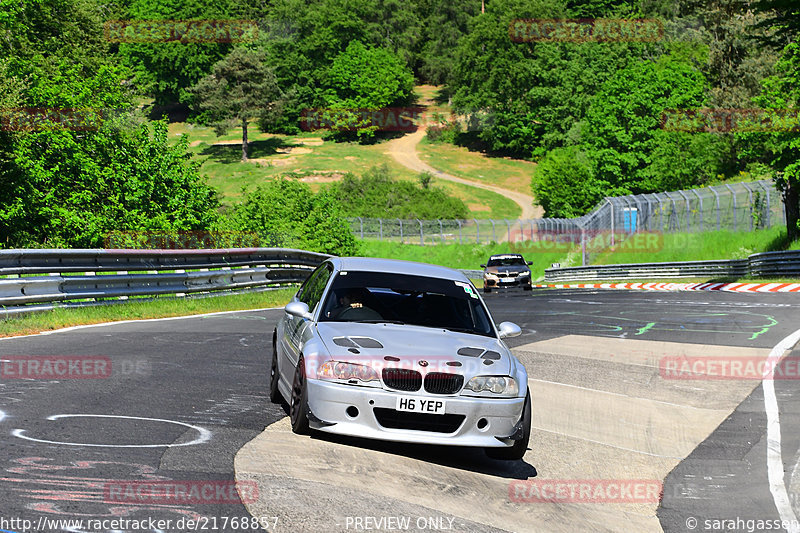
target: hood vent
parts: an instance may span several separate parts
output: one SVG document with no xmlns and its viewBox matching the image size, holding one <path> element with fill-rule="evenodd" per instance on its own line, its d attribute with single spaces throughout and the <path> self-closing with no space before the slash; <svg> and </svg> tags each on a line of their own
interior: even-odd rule
<svg viewBox="0 0 800 533">
<path fill-rule="evenodd" d="M 332 339 L 335 345 L 350 348 L 357 348 L 380 349 L 385 347 L 380 342 L 372 338 L 366 337 L 336 337 Z"/>
<path fill-rule="evenodd" d="M 483 359 L 493 360 L 497 360 L 501 359 L 501 354 L 498 352 L 490 350 L 485 350 L 480 348 L 465 347 L 458 349 L 457 354 L 459 355 L 471 357 L 480 357 Z"/>
</svg>

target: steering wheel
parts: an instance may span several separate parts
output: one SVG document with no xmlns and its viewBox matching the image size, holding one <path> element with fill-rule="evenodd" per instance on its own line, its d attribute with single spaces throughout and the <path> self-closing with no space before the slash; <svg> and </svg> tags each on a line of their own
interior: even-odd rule
<svg viewBox="0 0 800 533">
<path fill-rule="evenodd" d="M 362 320 L 379 320 L 383 317 L 378 312 L 368 307 L 349 307 L 340 313 L 337 318 L 339 319 Z"/>
</svg>

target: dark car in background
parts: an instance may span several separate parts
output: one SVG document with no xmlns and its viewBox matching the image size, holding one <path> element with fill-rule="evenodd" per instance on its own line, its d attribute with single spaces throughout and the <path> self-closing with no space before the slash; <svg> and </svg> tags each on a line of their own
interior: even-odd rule
<svg viewBox="0 0 800 533">
<path fill-rule="evenodd" d="M 525 291 L 532 289 L 531 280 L 531 272 L 529 268 L 530 262 L 526 262 L 521 254 L 499 254 L 490 256 L 486 264 L 481 265 L 484 270 L 483 278 L 484 282 L 484 292 L 489 293 L 494 288 L 522 287 Z"/>
</svg>

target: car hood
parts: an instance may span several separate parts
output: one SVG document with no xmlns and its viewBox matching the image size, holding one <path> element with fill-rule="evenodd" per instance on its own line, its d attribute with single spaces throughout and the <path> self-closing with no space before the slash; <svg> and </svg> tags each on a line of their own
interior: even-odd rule
<svg viewBox="0 0 800 533">
<path fill-rule="evenodd" d="M 439 370 L 468 375 L 508 375 L 511 370 L 510 354 L 505 346 L 499 339 L 441 329 L 409 325 L 387 324 L 371 324 L 348 322 L 322 322 L 317 324 L 318 334 L 333 359 L 355 363 L 364 362 L 377 366 L 399 366 L 405 368 L 418 368 L 420 361 L 427 361 L 427 371 Z M 399 361 L 386 360 L 387 356 Z"/>
<path fill-rule="evenodd" d="M 487 267 L 485 271 L 495 273 L 502 272 L 529 272 L 530 270 L 528 266 L 522 265 L 514 265 L 512 266 L 497 266 Z"/>
</svg>

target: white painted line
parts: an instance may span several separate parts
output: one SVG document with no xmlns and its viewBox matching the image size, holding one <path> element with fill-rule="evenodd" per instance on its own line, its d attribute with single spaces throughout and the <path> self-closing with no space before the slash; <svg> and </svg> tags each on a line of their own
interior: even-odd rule
<svg viewBox="0 0 800 533">
<path fill-rule="evenodd" d="M 148 448 L 177 447 L 188 446 L 205 443 L 211 439 L 211 432 L 205 428 L 182 422 L 164 419 L 131 416 L 115 415 L 89 414 L 62 414 L 49 416 L 45 420 L 57 420 L 63 418 L 85 417 L 96 418 L 112 418 L 138 420 L 162 422 L 184 426 L 194 430 L 198 432 L 198 437 L 191 441 L 182 443 L 150 444 L 138 445 L 134 444 L 130 445 L 79 443 L 38 439 L 24 435 L 25 430 L 20 429 L 16 429 L 11 432 L 13 436 L 26 440 L 42 443 L 72 446 L 95 447 L 126 448 Z"/>
<path fill-rule="evenodd" d="M 787 533 L 800 533 L 796 516 L 792 508 L 785 483 L 781 446 L 781 430 L 773 377 L 774 367 L 781 358 L 784 352 L 792 348 L 800 339 L 800 329 L 779 342 L 772 350 L 767 359 L 770 363 L 764 367 L 769 369 L 762 383 L 764 394 L 764 403 L 767 416 L 767 458 L 768 478 L 771 492 L 777 509 L 782 520 L 789 523 Z"/>
<path fill-rule="evenodd" d="M 238 313 L 253 312 L 284 309 L 281 307 L 272 307 L 270 308 L 264 308 L 217 312 L 171 317 L 144 319 L 135 319 L 116 321 L 94 324 L 80 325 L 37 333 L 33 334 L 8 337 L 0 337 L 0 341 L 19 338 L 41 336 L 65 332 L 87 328 L 108 326 L 132 323 L 139 323 L 159 321 L 164 321 L 188 319 L 202 317 Z"/>
</svg>

